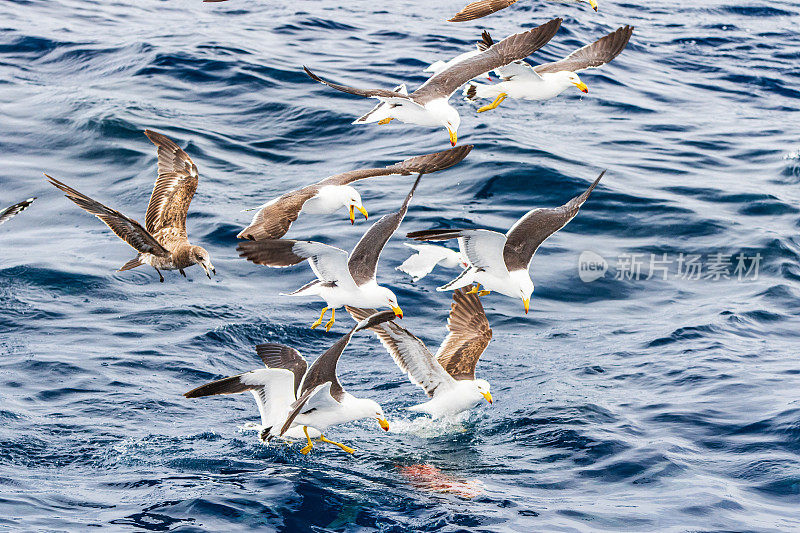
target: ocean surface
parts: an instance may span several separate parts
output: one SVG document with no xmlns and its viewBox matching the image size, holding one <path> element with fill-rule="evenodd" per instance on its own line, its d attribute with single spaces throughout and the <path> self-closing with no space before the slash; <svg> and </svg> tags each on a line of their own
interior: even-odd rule
<svg viewBox="0 0 800 533">
<path fill-rule="evenodd" d="M 0 207 L 37 195 L 34 206 L 0 227 L 0 529 L 202 531 L 253 529 L 284 531 L 795 531 L 800 529 L 800 63 L 800 7 L 795 1 L 601 1 L 597 15 L 585 6 L 528 0 L 475 23 L 445 24 L 464 1 L 233 0 L 213 5 L 195 0 L 156 1 L 21 0 L 0 3 Z M 451 295 L 434 290 L 458 273 L 441 268 L 417 283 L 395 269 L 409 254 L 405 232 L 436 227 L 487 227 L 503 231 L 530 208 L 559 206 L 584 190 L 603 168 L 609 170 L 576 219 L 543 245 L 531 264 L 535 293 L 527 316 L 520 301 L 493 294 L 483 299 L 495 335 L 477 369 L 492 385 L 495 405 L 481 404 L 459 423 L 432 423 L 404 409 L 425 399 L 422 391 L 410 384 L 370 333 L 357 334 L 338 366 L 346 390 L 381 402 L 393 427 L 386 434 L 371 420 L 330 429 L 329 437 L 357 448 L 353 457 L 325 444 L 303 457 L 298 446 L 263 446 L 245 424 L 259 421 L 251 395 L 186 400 L 181 394 L 211 380 L 260 367 L 253 346 L 261 342 L 288 343 L 313 360 L 353 324 L 343 311 L 331 332 L 309 329 L 323 303 L 280 296 L 313 279 L 308 265 L 274 271 L 237 258 L 235 237 L 253 213 L 244 212 L 288 190 L 337 172 L 392 163 L 409 156 L 449 148 L 446 131 L 400 124 L 351 126 L 374 103 L 315 84 L 300 69 L 305 64 L 327 78 L 366 87 L 422 84 L 426 65 L 468 50 L 484 28 L 498 38 L 563 16 L 559 34 L 530 60 L 551 61 L 627 23 L 636 26 L 630 45 L 613 63 L 582 75 L 589 95 L 573 89 L 546 103 L 506 100 L 497 110 L 477 115 L 476 104 L 453 97 L 463 119 L 458 142 L 477 146 L 461 165 L 423 178 L 404 223 L 383 252 L 377 279 L 397 292 L 407 327 L 435 348 L 444 336 Z M 209 281 L 199 267 L 167 274 L 163 285 L 151 268 L 116 273 L 134 252 L 45 181 L 43 171 L 142 221 L 155 176 L 155 149 L 142 132 L 146 127 L 165 133 L 187 150 L 202 175 L 187 221 L 191 240 L 209 249 L 219 275 Z M 351 248 L 368 226 L 361 218 L 351 227 L 344 212 L 302 217 L 288 235 Z M 377 178 L 356 184 L 373 219 L 397 209 L 413 178 Z"/>
</svg>

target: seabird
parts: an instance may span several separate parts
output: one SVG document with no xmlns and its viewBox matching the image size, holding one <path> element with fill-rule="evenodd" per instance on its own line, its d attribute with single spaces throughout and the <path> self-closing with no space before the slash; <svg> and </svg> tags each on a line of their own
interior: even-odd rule
<svg viewBox="0 0 800 533">
<path fill-rule="evenodd" d="M 321 441 L 335 445 L 348 453 L 355 453 L 353 449 L 343 444 L 327 439 L 322 433 L 329 427 L 365 418 L 373 418 L 377 420 L 381 428 L 388 432 L 389 425 L 379 404 L 371 399 L 357 398 L 344 390 L 337 377 L 336 370 L 338 360 L 355 332 L 395 318 L 391 310 L 373 314 L 361 321 L 313 362 L 310 367 L 298 351 L 291 347 L 279 344 L 269 343 L 257 345 L 256 351 L 267 368 L 252 371 L 208 383 L 184 394 L 186 399 L 251 391 L 258 405 L 263 428 L 260 434 L 261 441 L 270 441 L 273 437 L 306 435 L 307 445 L 299 451 L 306 455 L 314 447 L 308 432 L 310 428 L 318 433 Z"/>
<path fill-rule="evenodd" d="M 285 239 L 275 239 L 241 242 L 237 248 L 241 257 L 258 264 L 273 267 L 287 267 L 307 260 L 317 278 L 287 296 L 317 296 L 327 302 L 318 319 L 312 325 L 312 329 L 320 325 L 326 312 L 331 309 L 331 316 L 325 327 L 328 332 L 335 321 L 335 310 L 345 305 L 361 307 L 390 307 L 397 317 L 402 318 L 403 313 L 392 290 L 379 285 L 376 280 L 377 265 L 382 249 L 403 220 L 410 201 L 421 178 L 420 173 L 398 212 L 385 215 L 368 229 L 349 255 L 345 250 L 317 242 Z"/>
<path fill-rule="evenodd" d="M 418 281 L 431 272 L 435 266 L 440 265 L 446 268 L 467 267 L 468 265 L 466 258 L 460 252 L 441 246 L 422 244 L 403 243 L 407 246 L 415 250 L 416 253 L 407 258 L 397 269 L 411 276 L 414 282 Z"/>
<path fill-rule="evenodd" d="M 573 52 L 559 61 L 533 66 L 524 61 L 516 61 L 494 71 L 504 81 L 494 84 L 471 82 L 464 88 L 463 94 L 469 99 L 484 98 L 494 98 L 493 103 L 479 108 L 478 113 L 494 109 L 507 97 L 520 99 L 541 101 L 555 97 L 572 86 L 576 87 L 584 93 L 588 93 L 588 88 L 575 72 L 590 68 L 597 68 L 611 61 L 624 50 L 630 39 L 634 28 L 630 26 L 624 26 L 596 41 Z M 493 46 L 491 36 L 484 30 L 482 44 L 489 49 Z"/>
<path fill-rule="evenodd" d="M 184 269 L 198 263 L 209 278 L 216 272 L 208 253 L 203 247 L 189 244 L 186 226 L 187 211 L 198 185 L 198 169 L 186 153 L 171 140 L 159 133 L 146 129 L 145 134 L 158 148 L 158 175 L 145 216 L 145 228 L 138 222 L 94 200 L 46 174 L 51 184 L 65 192 L 67 197 L 83 209 L 96 216 L 116 234 L 138 252 L 137 256 L 121 267 L 118 271 L 126 271 L 145 264 L 152 266 L 159 275 L 160 282 L 165 281 L 160 270 L 178 270 L 185 277 Z"/>
<path fill-rule="evenodd" d="M 449 20 L 449 22 L 461 22 L 473 20 L 484 17 L 506 8 L 517 2 L 517 0 L 478 0 L 467 5 Z M 550 0 L 559 3 L 574 3 L 578 4 L 583 3 L 590 5 L 595 12 L 599 11 L 596 0 Z"/>
<path fill-rule="evenodd" d="M 492 333 L 482 305 L 477 295 L 463 288 L 455 291 L 447 324 L 449 333 L 434 356 L 420 339 L 394 322 L 387 322 L 369 326 L 387 350 L 399 368 L 407 373 L 411 382 L 422 388 L 431 400 L 408 409 L 425 413 L 434 418 L 452 417 L 475 406 L 484 399 L 491 404 L 493 400 L 490 390 L 490 385 L 485 379 L 475 379 L 475 369 L 479 358 L 490 342 Z M 374 310 L 347 307 L 348 312 L 361 324 L 368 317 L 374 314 Z"/>
<path fill-rule="evenodd" d="M 251 240 L 278 239 L 287 233 L 291 224 L 296 220 L 301 213 L 332 213 L 342 207 L 348 207 L 351 224 L 354 222 L 354 209 L 358 209 L 366 219 L 368 215 L 362 204 L 361 197 L 357 190 L 349 185 L 355 181 L 376 176 L 405 175 L 416 173 L 426 174 L 449 168 L 464 159 L 474 146 L 466 145 L 440 152 L 413 157 L 387 167 L 363 169 L 347 172 L 326 178 L 318 182 L 287 193 L 260 206 L 249 226 L 239 233 L 238 238 Z"/>
<path fill-rule="evenodd" d="M 380 103 L 368 113 L 352 123 L 356 124 L 371 123 L 387 124 L 393 119 L 424 126 L 444 126 L 448 130 L 451 144 L 455 146 L 457 139 L 457 131 L 461 121 L 458 111 L 448 103 L 450 96 L 465 83 L 476 77 L 515 61 L 523 59 L 543 46 L 552 38 L 560 26 L 562 19 L 556 18 L 532 30 L 512 35 L 486 50 L 454 65 L 433 76 L 415 91 L 409 94 L 402 90 L 372 89 L 360 89 L 334 83 L 324 80 L 305 67 L 305 72 L 313 79 L 340 91 L 359 96 L 378 99 Z"/>
<path fill-rule="evenodd" d="M 1 211 L 0 212 L 0 225 L 6 222 L 18 214 L 26 209 L 32 204 L 36 197 L 33 197 L 13 205 Z"/>
<path fill-rule="evenodd" d="M 517 221 L 505 234 L 485 229 L 435 229 L 412 232 L 406 236 L 419 241 L 443 241 L 458 238 L 459 248 L 469 264 L 457 278 L 436 290 L 442 291 L 456 289 L 475 283 L 480 284 L 471 290 L 483 296 L 495 291 L 510 297 L 522 299 L 526 315 L 529 310 L 529 301 L 534 288 L 529 272 L 529 267 L 534 254 L 538 248 L 545 240 L 572 220 L 605 173 L 604 170 L 585 192 L 558 208 L 537 208 L 530 211 Z M 478 291 L 481 284 L 485 289 Z"/>
</svg>

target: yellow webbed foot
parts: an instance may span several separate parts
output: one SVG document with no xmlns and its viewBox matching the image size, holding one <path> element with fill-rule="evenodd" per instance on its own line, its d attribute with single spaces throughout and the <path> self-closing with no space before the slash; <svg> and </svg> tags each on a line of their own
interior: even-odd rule
<svg viewBox="0 0 800 533">
<path fill-rule="evenodd" d="M 393 119 L 393 117 L 388 117 L 390 118 L 386 118 L 379 121 L 378 122 L 379 125 L 385 125 L 390 123 Z"/>
<path fill-rule="evenodd" d="M 325 326 L 326 330 L 326 332 L 330 330 L 332 326 L 335 322 L 335 309 L 331 309 L 331 317 Z"/>
<path fill-rule="evenodd" d="M 312 324 L 311 329 L 314 329 L 319 326 L 322 322 L 326 312 L 327 312 L 328 308 L 329 307 L 325 307 L 322 311 L 319 318 Z"/>
<path fill-rule="evenodd" d="M 330 440 L 323 436 L 321 436 L 320 439 L 322 441 L 337 446 L 341 449 L 347 453 L 351 454 L 355 453 L 355 450 L 341 443 L 340 443 Z"/>
<path fill-rule="evenodd" d="M 477 293 L 479 298 L 480 297 L 486 296 L 492 293 L 488 290 L 482 290 Z"/>
<path fill-rule="evenodd" d="M 494 109 L 498 107 L 506 98 L 508 96 L 504 93 L 501 93 L 492 103 L 486 106 L 481 107 L 476 111 L 479 113 Z"/>
<path fill-rule="evenodd" d="M 309 444 L 307 445 L 298 451 L 302 454 L 305 455 L 306 455 L 312 450 L 313 446 L 313 444 Z"/>
<path fill-rule="evenodd" d="M 480 288 L 480 284 L 478 284 L 464 294 L 475 294 L 479 292 Z"/>
</svg>

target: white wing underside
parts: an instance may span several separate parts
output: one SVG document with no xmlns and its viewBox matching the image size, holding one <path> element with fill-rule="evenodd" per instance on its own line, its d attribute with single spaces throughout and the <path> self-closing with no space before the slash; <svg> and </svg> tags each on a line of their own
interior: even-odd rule
<svg viewBox="0 0 800 533">
<path fill-rule="evenodd" d="M 291 371 L 284 369 L 260 369 L 241 375 L 240 380 L 245 385 L 258 385 L 263 388 L 251 390 L 258 406 L 263 427 L 268 427 L 278 425 L 285 419 L 290 405 L 295 401 L 294 392 L 294 376 Z"/>
<path fill-rule="evenodd" d="M 483 269 L 489 272 L 499 273 L 507 270 L 503 257 L 503 253 L 506 242 L 506 236 L 498 232 L 487 230 L 467 230 L 462 232 L 462 236 L 458 240 L 461 252 L 472 266 Z"/>
<path fill-rule="evenodd" d="M 298 242 L 292 250 L 299 255 L 306 256 L 314 274 L 322 281 L 327 282 L 335 282 L 346 285 L 349 283 L 354 285 L 347 265 L 348 253 L 344 250 L 331 246 L 320 243 L 312 242 Z"/>
<path fill-rule="evenodd" d="M 494 70 L 496 75 L 501 78 L 532 82 L 537 81 L 545 81 L 539 74 L 534 71 L 533 67 L 526 62 L 522 61 L 517 61 Z"/>
</svg>

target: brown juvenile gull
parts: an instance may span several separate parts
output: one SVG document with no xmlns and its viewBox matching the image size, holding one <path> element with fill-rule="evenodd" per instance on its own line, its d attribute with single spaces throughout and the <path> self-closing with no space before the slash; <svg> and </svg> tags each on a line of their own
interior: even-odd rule
<svg viewBox="0 0 800 533">
<path fill-rule="evenodd" d="M 387 350 L 399 368 L 408 374 L 410 381 L 423 389 L 431 400 L 408 409 L 426 413 L 434 418 L 453 417 L 475 406 L 484 398 L 489 404 L 493 403 L 489 382 L 475 378 L 475 370 L 478 360 L 492 339 L 492 333 L 482 305 L 477 295 L 463 288 L 455 291 L 447 324 L 449 333 L 434 356 L 420 339 L 394 322 L 387 322 L 370 327 Z M 359 309 L 347 307 L 347 311 L 359 322 L 375 312 L 371 309 Z"/>
<path fill-rule="evenodd" d="M 529 310 L 529 301 L 534 288 L 529 272 L 529 267 L 535 252 L 545 240 L 572 220 L 605 173 L 604 170 L 585 192 L 558 208 L 537 208 L 528 212 L 511 227 L 506 234 L 484 229 L 435 229 L 412 232 L 406 236 L 419 241 L 441 241 L 458 238 L 459 248 L 469 264 L 456 279 L 436 289 L 440 291 L 457 289 L 475 283 L 479 284 L 471 292 L 476 292 L 481 296 L 497 291 L 509 297 L 522 299 L 526 315 Z M 486 289 L 478 292 L 480 284 Z"/>
<path fill-rule="evenodd" d="M 121 267 L 119 271 L 129 270 L 144 264 L 152 266 L 159 275 L 160 282 L 165 281 L 160 270 L 178 270 L 185 277 L 184 269 L 198 263 L 210 279 L 212 273 L 216 273 L 207 251 L 202 247 L 189 244 L 186 226 L 187 213 L 198 184 L 198 170 L 187 154 L 171 140 L 159 133 L 145 129 L 145 134 L 158 148 L 158 175 L 145 216 L 145 228 L 138 222 L 94 200 L 46 174 L 51 183 L 66 193 L 66 197 L 83 209 L 96 216 L 108 226 L 113 232 L 137 251 L 137 256 Z"/>
<path fill-rule="evenodd" d="M 356 398 L 344 390 L 336 375 L 336 369 L 338 361 L 354 333 L 365 328 L 372 327 L 394 318 L 391 310 L 372 314 L 362 320 L 317 359 L 310 367 L 297 350 L 288 346 L 269 343 L 256 346 L 256 351 L 267 368 L 248 372 L 209 383 L 184 394 L 188 398 L 239 393 L 250 390 L 257 401 L 263 428 L 259 436 L 264 442 L 278 436 L 297 437 L 305 435 L 308 444 L 299 451 L 306 455 L 314 447 L 308 432 L 309 428 L 319 433 L 320 440 L 337 446 L 348 453 L 354 453 L 353 449 L 340 443 L 329 440 L 322 434 L 328 427 L 364 418 L 373 418 L 377 420 L 381 428 L 388 431 L 389 425 L 379 404 L 370 399 Z"/>
<path fill-rule="evenodd" d="M 0 225 L 6 222 L 18 214 L 26 209 L 32 204 L 36 197 L 33 197 L 13 205 L 1 211 L 0 212 Z"/>
<path fill-rule="evenodd" d="M 292 223 L 303 213 L 332 213 L 341 207 L 349 207 L 350 222 L 354 224 L 354 209 L 358 209 L 366 219 L 368 215 L 362 204 L 361 197 L 357 190 L 349 185 L 355 181 L 376 176 L 407 175 L 418 173 L 427 174 L 448 168 L 463 160 L 474 146 L 466 145 L 444 151 L 413 157 L 387 167 L 355 170 L 332 176 L 315 183 L 287 193 L 266 203 L 259 207 L 249 226 L 239 233 L 238 238 L 251 240 L 278 239 L 287 233 Z"/>
<path fill-rule="evenodd" d="M 408 95 L 404 90 L 372 89 L 360 89 L 334 83 L 324 80 L 305 67 L 305 72 L 313 79 L 340 91 L 359 96 L 377 99 L 382 103 L 352 123 L 356 124 L 371 123 L 387 124 L 395 118 L 403 122 L 426 126 L 444 126 L 448 130 L 451 144 L 455 146 L 457 139 L 457 131 L 461 121 L 458 111 L 448 103 L 449 98 L 461 86 L 474 78 L 515 61 L 523 59 L 543 46 L 555 35 L 563 19 L 556 18 L 534 29 L 509 36 L 487 50 L 461 61 L 433 76 L 415 91 Z"/>
<path fill-rule="evenodd" d="M 471 82 L 464 88 L 463 94 L 469 99 L 484 98 L 494 98 L 493 103 L 479 108 L 478 113 L 494 109 L 507 97 L 519 99 L 540 101 L 555 97 L 574 85 L 582 92 L 588 93 L 588 87 L 575 72 L 591 68 L 598 68 L 614 59 L 625 49 L 631 37 L 634 28 L 630 26 L 623 26 L 592 43 L 574 51 L 564 58 L 558 61 L 533 66 L 524 61 L 516 61 L 494 71 L 504 81 L 494 84 Z M 488 32 L 483 31 L 483 41 L 478 44 L 491 49 L 493 42 Z"/>
<path fill-rule="evenodd" d="M 286 267 L 308 260 L 316 279 L 288 295 L 293 296 L 317 296 L 327 302 L 318 319 L 312 325 L 312 329 L 320 325 L 326 312 L 331 309 L 331 318 L 325 325 L 328 332 L 335 321 L 335 310 L 345 305 L 357 307 L 389 307 L 401 319 L 403 314 L 395 295 L 391 290 L 378 284 L 376 280 L 377 264 L 382 250 L 405 216 L 410 201 L 422 176 L 420 173 L 398 212 L 384 216 L 367 230 L 349 255 L 345 250 L 317 242 L 285 239 L 240 242 L 237 248 L 241 256 L 254 263 L 272 267 Z"/>
<path fill-rule="evenodd" d="M 517 2 L 517 0 L 478 0 L 467 5 L 449 20 L 449 22 L 463 22 L 473 20 L 484 17 L 506 8 Z M 589 4 L 596 13 L 598 10 L 597 0 L 549 0 L 558 3 L 574 3 L 578 4 L 583 3 Z M 218 0 L 204 0 L 207 1 L 220 1 Z"/>
</svg>

